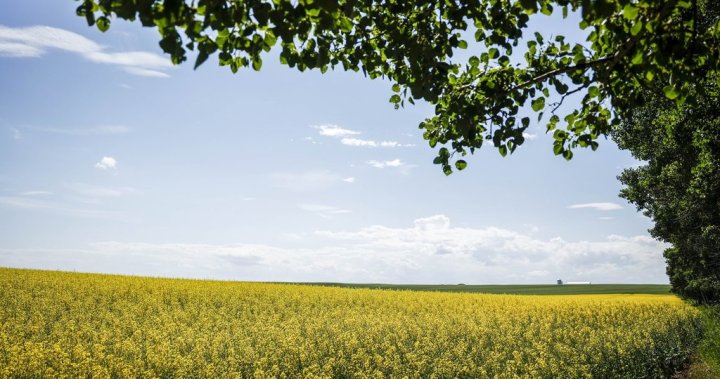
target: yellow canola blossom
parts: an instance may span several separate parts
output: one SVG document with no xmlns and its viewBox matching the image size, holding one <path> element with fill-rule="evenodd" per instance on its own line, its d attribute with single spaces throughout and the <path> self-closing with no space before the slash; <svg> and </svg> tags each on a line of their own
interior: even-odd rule
<svg viewBox="0 0 720 379">
<path fill-rule="evenodd" d="M 162 279 L 7 269 L 0 269 L 0 378 L 173 378 L 196 377 L 221 378 L 488 378 L 655 378 L 668 376 L 684 362 L 702 336 L 698 312 L 671 295 L 606 295 L 528 296 L 371 290 L 276 284 Z"/>
</svg>

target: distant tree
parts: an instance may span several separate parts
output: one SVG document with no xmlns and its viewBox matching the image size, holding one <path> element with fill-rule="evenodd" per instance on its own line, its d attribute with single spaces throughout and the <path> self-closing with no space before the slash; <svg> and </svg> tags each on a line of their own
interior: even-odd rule
<svg viewBox="0 0 720 379">
<path fill-rule="evenodd" d="M 674 291 L 683 296 L 703 303 L 720 302 L 720 90 L 716 76 L 711 76 L 704 84 L 698 87 L 693 95 L 694 101 L 680 106 L 665 98 L 651 95 L 644 105 L 630 110 L 621 126 L 612 131 L 612 135 L 622 149 L 627 149 L 637 158 L 646 162 L 641 167 L 625 169 L 619 178 L 625 186 L 620 195 L 633 203 L 654 221 L 655 225 L 650 231 L 653 236 L 671 244 L 664 254 L 667 262 L 667 271 Z"/>
<path fill-rule="evenodd" d="M 531 124 L 528 117 L 518 118 L 519 109 L 528 106 L 538 114 L 538 121 L 548 109 L 547 128 L 554 133 L 554 153 L 571 160 L 575 146 L 597 149 L 597 139 L 619 124 L 625 113 L 642 104 L 641 90 L 663 83 L 658 92 L 677 105 L 693 99 L 692 84 L 699 81 L 698 72 L 719 72 L 720 28 L 718 22 L 700 27 L 699 10 L 718 1 L 714 0 L 291 0 L 83 0 L 76 13 L 103 32 L 109 29 L 112 17 L 139 21 L 144 26 L 158 28 L 161 47 L 176 65 L 186 60 L 188 50 L 196 51 L 195 68 L 217 52 L 219 63 L 235 72 L 242 67 L 262 68 L 262 55 L 278 45 L 280 63 L 299 69 L 335 69 L 361 71 L 372 79 L 384 77 L 392 82 L 391 102 L 397 107 L 422 99 L 434 105 L 436 114 L 419 125 L 431 147 L 441 144 L 436 161 L 448 175 L 453 167 L 462 170 L 468 165 L 461 157 L 490 142 L 504 156 L 524 143 L 523 131 Z M 538 13 L 549 15 L 555 12 L 580 12 L 582 20 L 573 33 L 588 32 L 587 42 L 580 44 L 567 43 L 562 35 L 550 39 L 540 33 L 524 36 L 530 17 Z M 562 117 L 555 114 L 560 104 L 569 96 L 578 93 L 583 96 L 579 107 Z M 522 40 L 527 46 L 523 64 L 512 64 L 510 57 Z M 470 47 L 477 52 L 464 62 L 452 61 L 453 51 Z M 463 32 L 470 32 L 477 44 L 470 46 Z"/>
</svg>

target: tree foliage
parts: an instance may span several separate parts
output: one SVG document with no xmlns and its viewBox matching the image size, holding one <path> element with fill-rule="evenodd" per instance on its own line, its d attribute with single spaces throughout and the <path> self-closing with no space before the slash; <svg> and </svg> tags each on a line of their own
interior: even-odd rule
<svg viewBox="0 0 720 379">
<path fill-rule="evenodd" d="M 597 138 L 608 134 L 626 111 L 639 104 L 639 89 L 650 88 L 662 78 L 664 96 L 680 105 L 693 96 L 688 83 L 697 82 L 697 71 L 719 71 L 720 24 L 699 25 L 698 8 L 713 0 L 375 0 L 192 0 L 81 0 L 77 14 L 102 31 L 109 29 L 112 19 L 139 20 L 143 26 L 158 28 L 161 47 L 176 65 L 188 59 L 188 51 L 196 51 L 195 68 L 217 53 L 220 66 L 228 66 L 233 72 L 248 66 L 259 71 L 265 54 L 277 46 L 281 63 L 300 70 L 340 68 L 364 73 L 367 77 L 390 79 L 393 92 L 389 100 L 397 107 L 422 99 L 434 105 L 436 114 L 419 124 L 431 148 L 441 144 L 435 161 L 448 174 L 467 165 L 461 157 L 490 142 L 504 156 L 524 143 L 523 132 L 532 122 L 518 113 L 529 106 L 541 120 L 547 111 L 547 131 L 555 133 L 554 152 L 570 160 L 573 147 L 597 148 Z M 583 44 L 566 43 L 564 36 L 523 35 L 531 17 L 537 14 L 551 15 L 558 11 L 566 18 L 569 12 L 579 12 L 583 18 L 575 31 L 589 33 Z M 583 96 L 579 106 L 567 114 L 555 114 L 563 100 L 576 92 Z M 465 62 L 452 61 L 453 53 L 472 45 L 474 54 Z M 513 63 L 512 54 L 524 51 L 524 62 Z"/>
<path fill-rule="evenodd" d="M 655 225 L 650 231 L 653 236 L 671 244 L 664 254 L 667 262 L 667 270 L 674 291 L 683 296 L 701 302 L 720 302 L 720 107 L 720 91 L 717 80 L 707 80 L 702 88 L 702 95 L 695 94 L 696 102 L 679 107 L 666 98 L 651 95 L 644 106 L 632 109 L 621 126 L 611 133 L 622 149 L 628 149 L 636 158 L 648 162 L 642 166 L 624 170 L 619 178 L 626 187 L 621 191 L 621 196 L 629 200 L 654 221 Z"/>
</svg>

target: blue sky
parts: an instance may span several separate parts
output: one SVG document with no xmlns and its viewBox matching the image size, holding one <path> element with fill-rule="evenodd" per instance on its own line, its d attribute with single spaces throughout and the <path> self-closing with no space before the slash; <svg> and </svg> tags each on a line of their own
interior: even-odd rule
<svg viewBox="0 0 720 379">
<path fill-rule="evenodd" d="M 468 169 L 447 177 L 431 162 L 436 153 L 428 147 L 416 125 L 433 112 L 427 103 L 394 111 L 389 101 L 390 83 L 340 71 L 300 73 L 281 65 L 269 55 L 260 73 L 248 69 L 234 75 L 213 57 L 196 71 L 188 64 L 173 67 L 157 45 L 157 32 L 117 20 L 104 35 L 75 15 L 76 1 L 5 2 L 0 7 L 0 266 L 167 276 L 247 280 L 424 283 L 551 283 L 558 278 L 598 282 L 666 283 L 661 244 L 648 236 L 650 221 L 617 196 L 621 184 L 615 179 L 622 169 L 637 164 L 627 152 L 620 151 L 607 139 L 596 152 L 578 151 L 571 163 L 552 155 L 552 141 L 541 125 L 531 126 L 527 143 L 505 159 L 487 147 L 469 159 Z M 536 21 L 533 27 L 549 36 L 575 24 L 549 19 Z"/>
</svg>

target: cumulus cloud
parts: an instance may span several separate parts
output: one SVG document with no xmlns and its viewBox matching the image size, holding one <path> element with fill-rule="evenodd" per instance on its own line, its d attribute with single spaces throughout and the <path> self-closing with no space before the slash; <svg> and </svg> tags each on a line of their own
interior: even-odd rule
<svg viewBox="0 0 720 379">
<path fill-rule="evenodd" d="M 393 160 L 380 161 L 376 160 L 370 160 L 366 162 L 369 165 L 373 167 L 381 169 L 389 167 L 394 168 L 400 167 L 406 165 L 399 159 L 395 159 Z"/>
<path fill-rule="evenodd" d="M 100 161 L 95 164 L 95 167 L 102 170 L 115 170 L 117 167 L 117 162 L 115 158 L 111 157 L 102 157 Z"/>
<path fill-rule="evenodd" d="M 24 250 L 0 249 L 0 265 L 14 267 L 49 268 L 165 276 L 269 281 L 327 281 L 405 283 L 553 283 L 559 278 L 569 281 L 581 281 L 625 283 L 667 283 L 662 254 L 665 245 L 647 236 L 626 236 L 612 235 L 596 241 L 538 238 L 523 232 L 494 227 L 455 227 L 446 215 L 435 215 L 417 219 L 405 226 L 395 227 L 376 225 L 348 231 L 318 231 L 309 236 L 303 235 L 302 240 L 313 240 L 314 248 L 286 247 L 252 244 L 213 245 L 207 244 L 102 242 L 80 250 Z M 305 204 L 307 211 L 324 211 L 338 208 L 321 205 Z"/>
<path fill-rule="evenodd" d="M 19 58 L 29 58 L 42 56 L 49 50 L 53 49 L 60 50 L 77 54 L 92 62 L 118 66 L 127 72 L 136 75 L 158 77 L 165 77 L 169 76 L 163 71 L 170 69 L 172 65 L 169 60 L 157 54 L 139 51 L 121 52 L 108 52 L 105 47 L 79 34 L 62 29 L 48 26 L 35 26 L 20 28 L 14 28 L 0 25 L 0 56 Z"/>
<path fill-rule="evenodd" d="M 574 204 L 567 207 L 573 209 L 581 209 L 585 208 L 603 211 L 620 210 L 624 208 L 617 203 L 605 202 L 600 202 L 596 203 L 590 203 Z"/>
</svg>

